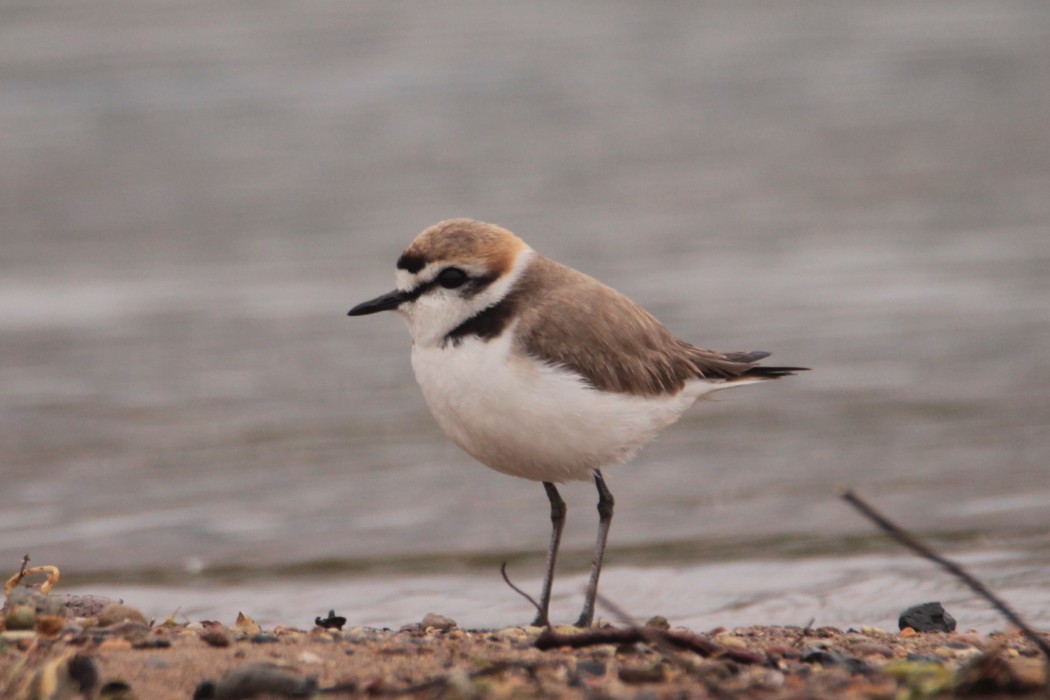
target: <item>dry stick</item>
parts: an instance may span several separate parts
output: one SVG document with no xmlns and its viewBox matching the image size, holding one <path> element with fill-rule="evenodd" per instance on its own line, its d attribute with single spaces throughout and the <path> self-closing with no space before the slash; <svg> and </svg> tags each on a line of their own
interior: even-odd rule
<svg viewBox="0 0 1050 700">
<path fill-rule="evenodd" d="M 521 596 L 535 607 L 539 613 L 542 613 L 541 606 L 527 593 L 517 586 L 510 580 L 506 570 L 507 566 L 507 562 L 502 562 L 500 569 L 501 576 L 505 582 L 510 588 Z M 550 628 L 550 623 L 548 618 L 547 627 Z"/>
<path fill-rule="evenodd" d="M 767 660 L 765 656 L 745 650 L 721 646 L 704 637 L 688 631 L 667 631 L 652 629 L 606 627 L 589 629 L 576 634 L 560 634 L 547 627 L 536 639 L 534 645 L 541 650 L 563 647 L 578 648 L 609 644 L 625 645 L 643 642 L 650 643 L 655 637 L 671 646 L 692 651 L 704 657 L 724 657 L 743 664 L 764 664 Z"/>
<path fill-rule="evenodd" d="M 880 528 L 899 542 L 921 556 L 939 565 L 967 585 L 976 593 L 988 601 L 1042 651 L 1050 664 L 1050 642 L 1026 624 L 1022 618 L 983 584 L 959 565 L 939 555 L 912 535 L 886 518 L 851 490 L 847 489 L 842 495 L 843 499 L 849 503 Z"/>
</svg>

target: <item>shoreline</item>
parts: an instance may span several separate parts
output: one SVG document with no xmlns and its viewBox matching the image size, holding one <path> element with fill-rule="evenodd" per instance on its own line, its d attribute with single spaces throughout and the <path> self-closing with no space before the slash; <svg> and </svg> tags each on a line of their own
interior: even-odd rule
<svg viewBox="0 0 1050 700">
<path fill-rule="evenodd" d="M 328 696 L 487 697 L 654 697 L 701 696 L 782 698 L 797 697 L 927 697 L 973 690 L 1024 695 L 1046 692 L 1047 664 L 1034 644 L 1016 632 L 892 632 L 870 627 L 844 630 L 832 627 L 753 626 L 695 631 L 671 627 L 656 617 L 646 627 L 552 628 L 461 629 L 454 621 L 436 614 L 394 630 L 352 626 L 333 628 L 260 627 L 247 616 L 221 621 L 178 619 L 147 621 L 136 608 L 109 603 L 100 610 L 85 609 L 47 624 L 45 615 L 37 620 L 35 629 L 0 632 L 0 696 L 40 698 L 81 697 L 43 692 L 95 671 L 94 690 L 104 689 L 102 697 L 151 699 L 279 697 L 308 696 L 320 689 Z M 654 636 L 667 634 L 702 639 L 706 654 L 670 645 Z M 642 642 L 603 641 L 600 636 L 614 634 L 642 634 Z M 541 651 L 536 642 L 554 633 L 554 647 Z M 573 649 L 566 641 L 592 635 L 585 645 Z M 320 623 L 335 625 L 342 621 L 331 615 Z"/>
</svg>

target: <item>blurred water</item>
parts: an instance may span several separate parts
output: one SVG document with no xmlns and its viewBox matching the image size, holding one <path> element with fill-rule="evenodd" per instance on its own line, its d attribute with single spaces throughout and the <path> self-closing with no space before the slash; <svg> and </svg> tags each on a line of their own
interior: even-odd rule
<svg viewBox="0 0 1050 700">
<path fill-rule="evenodd" d="M 472 617 L 439 592 L 500 590 L 495 562 L 512 558 L 523 578 L 538 575 L 548 524 L 542 489 L 483 470 L 446 442 L 429 417 L 410 373 L 407 334 L 397 318 L 346 319 L 349 306 L 391 288 L 393 259 L 422 227 L 449 216 L 473 216 L 509 226 L 541 251 L 626 291 L 688 340 L 719 349 L 767 349 L 778 362 L 814 367 L 805 377 L 743 390 L 696 408 L 630 465 L 606 474 L 619 502 L 604 585 L 629 602 L 658 600 L 681 619 L 718 625 L 755 601 L 734 581 L 772 578 L 782 585 L 761 590 L 763 622 L 834 618 L 842 591 L 872 619 L 890 619 L 908 595 L 950 598 L 937 571 L 875 554 L 894 552 L 834 495 L 846 483 L 951 551 L 985 561 L 1025 612 L 1050 625 L 1050 430 L 1050 7 L 1044 2 L 716 2 L 630 6 L 585 1 L 553 5 L 308 3 L 63 2 L 6 3 L 0 10 L 0 559 L 12 571 L 25 551 L 93 588 L 131 584 L 236 581 L 235 600 L 290 615 L 299 608 L 267 603 L 268 579 L 279 574 L 294 589 L 322 570 L 337 602 L 380 585 L 388 597 L 359 613 L 362 619 L 396 621 L 409 590 L 434 591 L 433 607 L 490 625 L 518 621 L 517 603 Z M 567 572 L 585 569 L 594 526 L 592 487 L 568 486 Z M 579 597 L 569 578 L 558 595 Z"/>
</svg>

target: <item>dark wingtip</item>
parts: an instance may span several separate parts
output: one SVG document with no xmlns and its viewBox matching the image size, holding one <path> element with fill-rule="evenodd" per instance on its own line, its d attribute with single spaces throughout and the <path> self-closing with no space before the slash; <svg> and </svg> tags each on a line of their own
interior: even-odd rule
<svg viewBox="0 0 1050 700">
<path fill-rule="evenodd" d="M 777 367 L 757 366 L 749 369 L 742 373 L 741 377 L 747 377 L 767 379 L 775 379 L 788 376 L 792 376 L 799 372 L 807 371 L 811 368 L 799 367 Z"/>
</svg>

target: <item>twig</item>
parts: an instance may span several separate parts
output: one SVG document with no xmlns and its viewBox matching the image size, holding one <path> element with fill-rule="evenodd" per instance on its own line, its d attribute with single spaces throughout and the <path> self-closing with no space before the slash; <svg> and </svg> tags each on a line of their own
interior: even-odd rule
<svg viewBox="0 0 1050 700">
<path fill-rule="evenodd" d="M 506 570 L 507 566 L 507 562 L 502 562 L 500 569 L 501 576 L 505 582 L 510 588 L 521 596 L 536 608 L 537 612 L 542 614 L 541 606 L 527 593 L 513 583 L 510 579 Z M 548 621 L 548 630 L 550 625 L 549 620 Z"/>
<path fill-rule="evenodd" d="M 47 594 L 57 584 L 60 578 L 60 573 L 58 567 L 47 565 L 32 567 L 26 567 L 30 560 L 29 554 L 23 556 L 19 571 L 8 579 L 4 586 L 3 592 L 5 597 L 9 595 L 20 582 L 27 576 L 42 573 L 47 574 L 47 580 L 41 584 L 40 593 Z"/>
<path fill-rule="evenodd" d="M 807 623 L 804 628 L 800 631 L 795 641 L 796 648 L 800 648 L 806 636 L 810 633 L 815 622 L 816 618 L 811 618 Z"/>
<path fill-rule="evenodd" d="M 691 632 L 682 630 L 659 630 L 652 628 L 635 628 L 603 628 L 591 629 L 575 634 L 560 634 L 549 628 L 543 631 L 534 642 L 537 649 L 546 650 L 561 647 L 579 648 L 607 644 L 632 644 L 642 642 L 653 643 L 657 640 L 676 648 L 692 651 L 704 657 L 724 657 L 743 664 L 763 664 L 767 661 L 764 656 L 752 652 L 724 647 L 706 638 Z"/>
<path fill-rule="evenodd" d="M 847 489 L 841 497 L 893 538 L 919 555 L 939 565 L 967 585 L 976 593 L 988 601 L 1042 651 L 1050 664 L 1050 642 L 1034 630 L 1011 608 L 976 578 L 956 563 L 941 556 L 911 534 L 894 523 L 878 512 L 851 489 Z"/>
</svg>

